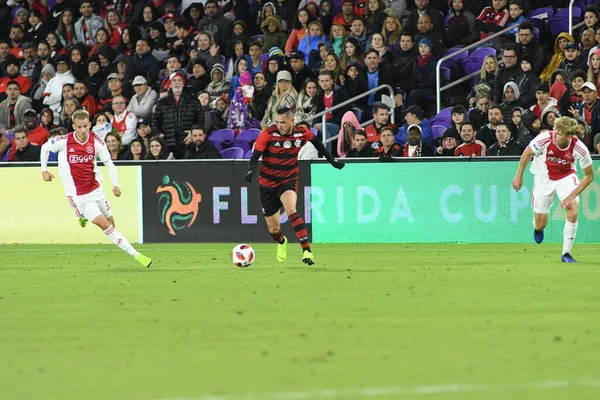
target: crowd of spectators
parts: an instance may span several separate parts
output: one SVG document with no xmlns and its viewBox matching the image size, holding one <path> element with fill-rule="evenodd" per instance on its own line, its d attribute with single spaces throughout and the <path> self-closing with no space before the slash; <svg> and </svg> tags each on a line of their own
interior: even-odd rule
<svg viewBox="0 0 600 400">
<path fill-rule="evenodd" d="M 579 119 L 581 140 L 596 154 L 600 148 L 600 91 L 600 22 L 595 3 L 584 9 L 584 28 L 552 37 L 548 31 L 540 32 L 526 17 L 529 11 L 541 7 L 568 8 L 568 0 L 351 0 L 59 0 L 0 0 L 0 156 L 10 161 L 39 161 L 39 146 L 52 137 L 72 131 L 71 115 L 80 108 L 89 111 L 94 132 L 104 138 L 114 160 L 141 160 L 221 158 L 220 148 L 210 141 L 212 133 L 226 128 L 238 132 L 272 125 L 280 107 L 295 109 L 296 124 L 304 123 L 326 137 L 340 134 L 331 150 L 341 157 L 380 157 L 518 155 L 541 130 L 552 129 L 555 118 L 566 115 Z M 481 45 L 494 47 L 498 55 L 485 57 L 475 82 L 459 96 L 451 96 L 450 126 L 442 133 L 428 121 L 435 115 L 436 62 L 452 48 L 468 46 L 507 27 L 515 28 Z M 382 101 L 383 89 L 327 113 L 328 109 L 384 83 L 392 87 L 395 124 L 390 123 L 390 102 Z M 305 148 L 301 157 L 316 157 L 314 149 Z M 326 127 L 314 115 L 326 111 Z"/>
</svg>

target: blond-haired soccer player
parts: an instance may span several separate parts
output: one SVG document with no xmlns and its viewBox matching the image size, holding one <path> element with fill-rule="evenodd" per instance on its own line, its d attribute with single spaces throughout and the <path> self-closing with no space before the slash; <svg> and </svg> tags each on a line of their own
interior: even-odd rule
<svg viewBox="0 0 600 400">
<path fill-rule="evenodd" d="M 534 241 L 539 244 L 544 240 L 544 229 L 548 222 L 548 214 L 556 194 L 561 201 L 559 206 L 566 210 L 566 220 L 564 229 L 562 258 L 562 262 L 573 262 L 577 261 L 570 255 L 576 234 L 578 221 L 579 194 L 593 181 L 594 175 L 591 158 L 587 147 L 576 137 L 577 123 L 573 118 L 561 117 L 555 121 L 554 130 L 542 132 L 532 140 L 522 155 L 516 175 L 512 183 L 513 188 L 518 191 L 522 186 L 523 172 L 533 155 L 534 159 L 530 170 L 535 175 L 532 193 L 532 203 L 534 214 Z M 577 175 L 575 167 L 578 161 L 585 176 L 580 180 Z"/>
<path fill-rule="evenodd" d="M 96 156 L 107 167 L 113 187 L 113 194 L 118 198 L 121 194 L 118 181 L 117 170 L 113 163 L 109 152 L 103 140 L 95 134 L 90 132 L 90 125 L 89 114 L 84 110 L 78 110 L 72 116 L 74 132 L 53 138 L 41 147 L 41 166 L 43 181 L 51 181 L 55 177 L 47 171 L 48 158 L 49 152 L 58 152 L 58 167 L 61 180 L 69 202 L 78 217 L 82 216 L 103 230 L 106 235 L 113 243 L 133 257 L 144 267 L 149 267 L 152 263 L 151 259 L 136 251 L 125 237 L 116 229 L 112 212 L 105 194 L 101 188 L 96 169 Z"/>
</svg>

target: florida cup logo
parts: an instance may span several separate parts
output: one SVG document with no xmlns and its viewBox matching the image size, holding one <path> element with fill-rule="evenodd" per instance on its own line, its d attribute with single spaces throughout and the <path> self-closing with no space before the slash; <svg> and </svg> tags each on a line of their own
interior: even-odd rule
<svg viewBox="0 0 600 400">
<path fill-rule="evenodd" d="M 180 230 L 191 227 L 198 215 L 198 206 L 201 201 L 201 195 L 195 191 L 192 185 L 188 182 L 171 181 L 169 176 L 165 175 L 163 178 L 163 184 L 156 189 L 156 193 L 159 194 L 158 207 L 161 222 L 167 226 L 169 234 L 174 235 Z"/>
</svg>

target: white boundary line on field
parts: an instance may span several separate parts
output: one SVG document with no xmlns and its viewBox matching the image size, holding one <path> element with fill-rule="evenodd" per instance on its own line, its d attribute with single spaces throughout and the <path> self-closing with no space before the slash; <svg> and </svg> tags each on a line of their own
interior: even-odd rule
<svg viewBox="0 0 600 400">
<path fill-rule="evenodd" d="M 562 380 L 533 382 L 503 385 L 483 384 L 479 385 L 459 384 L 435 385 L 404 387 L 379 387 L 356 389 L 329 389 L 317 391 L 303 391 L 255 394 L 221 395 L 209 395 L 197 397 L 180 397 L 156 398 L 150 400 L 295 400 L 328 399 L 367 398 L 387 396 L 409 396 L 463 393 L 478 393 L 498 391 L 527 390 L 537 390 L 562 389 L 580 387 L 588 388 L 595 387 L 600 388 L 600 379 L 589 379 L 585 380 L 570 381 Z"/>
</svg>

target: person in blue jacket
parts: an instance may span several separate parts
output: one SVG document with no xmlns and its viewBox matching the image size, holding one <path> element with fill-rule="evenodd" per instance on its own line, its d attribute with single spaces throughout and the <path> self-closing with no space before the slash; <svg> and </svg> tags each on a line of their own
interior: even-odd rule
<svg viewBox="0 0 600 400">
<path fill-rule="evenodd" d="M 402 147 L 406 144 L 408 128 L 412 125 L 417 125 L 421 128 L 422 136 L 421 141 L 429 146 L 434 151 L 434 143 L 431 125 L 428 119 L 424 118 L 423 111 L 419 106 L 412 105 L 403 111 L 405 123 L 399 130 L 395 137 L 395 143 L 398 143 Z"/>
</svg>

